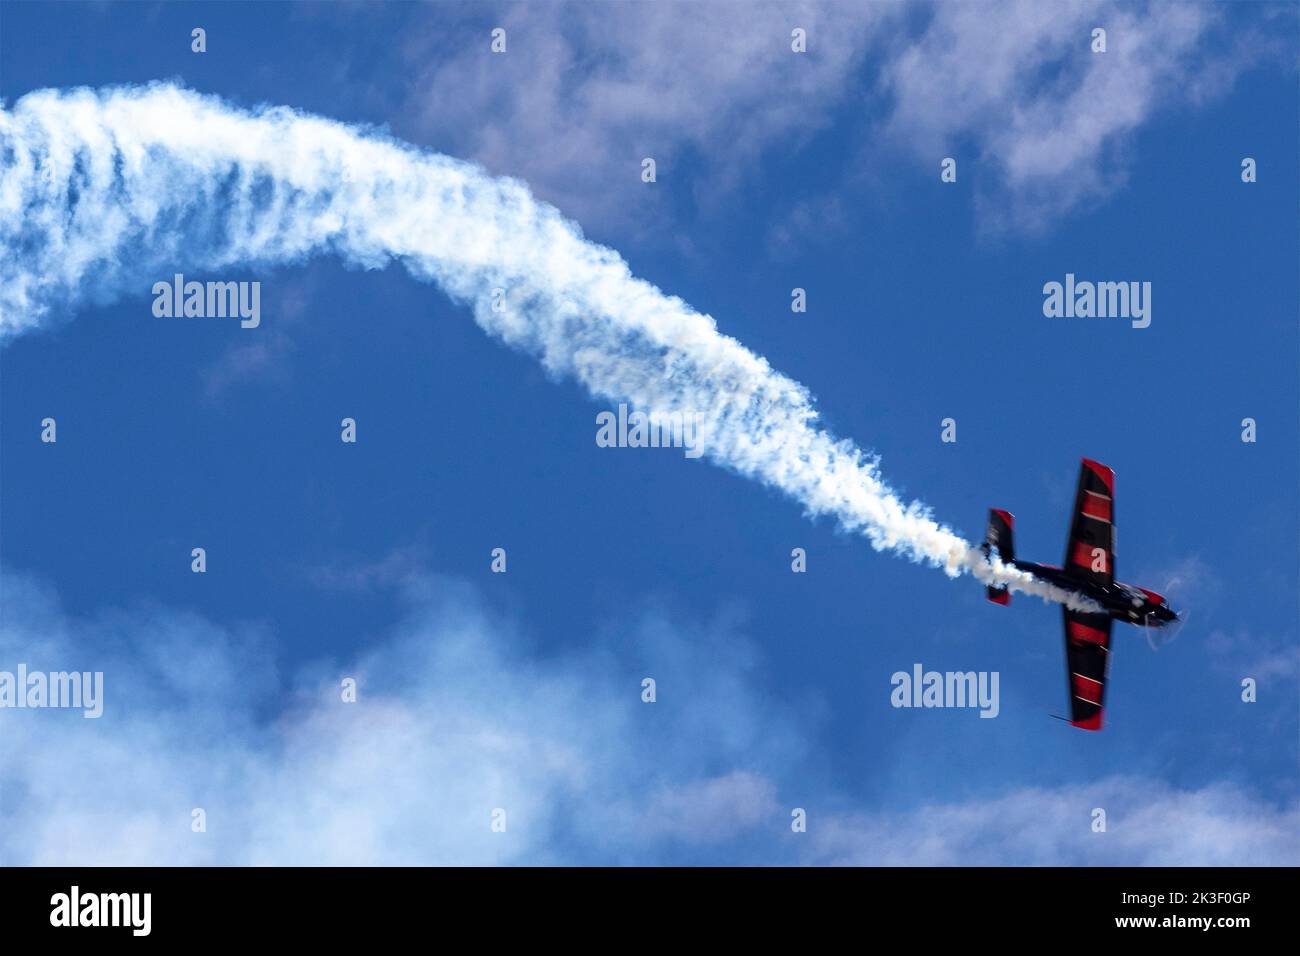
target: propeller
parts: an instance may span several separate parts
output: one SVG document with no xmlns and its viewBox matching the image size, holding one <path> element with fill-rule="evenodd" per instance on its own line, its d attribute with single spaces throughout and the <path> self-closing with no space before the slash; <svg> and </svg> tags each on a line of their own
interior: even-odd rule
<svg viewBox="0 0 1300 956">
<path fill-rule="evenodd" d="M 1176 594 L 1183 583 L 1181 576 L 1173 575 L 1161 590 L 1171 607 L 1179 607 L 1176 620 L 1168 622 L 1159 627 L 1143 627 L 1147 642 L 1153 651 L 1157 651 L 1174 640 L 1179 634 L 1190 618 L 1191 612 L 1188 608 L 1170 600 L 1167 595 Z"/>
</svg>

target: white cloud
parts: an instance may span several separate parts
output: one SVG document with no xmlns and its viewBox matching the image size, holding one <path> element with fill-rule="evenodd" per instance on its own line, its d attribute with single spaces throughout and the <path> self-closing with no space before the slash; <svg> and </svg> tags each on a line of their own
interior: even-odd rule
<svg viewBox="0 0 1300 956">
<path fill-rule="evenodd" d="M 844 226 L 833 220 L 810 228 L 801 218 L 863 188 L 890 188 L 879 172 L 893 164 L 879 133 L 935 169 L 943 155 L 959 158 L 961 181 L 975 183 L 980 222 L 993 228 L 1041 229 L 1090 201 L 1101 201 L 1125 183 L 1133 134 L 1160 113 L 1222 95 L 1244 68 L 1277 57 L 1250 17 L 1226 19 L 1211 4 L 1008 1 L 920 4 L 561 4 L 504 6 L 491 22 L 508 30 L 508 53 L 488 53 L 487 21 L 444 23 L 440 30 L 414 29 L 402 52 L 411 77 L 393 125 L 401 133 L 481 162 L 491 171 L 525 178 L 534 191 L 589 227 L 658 228 L 668 213 L 658 194 L 638 181 L 642 157 L 655 156 L 666 189 L 717 209 L 743 198 L 763 156 L 791 157 L 843 107 L 862 118 L 836 133 L 846 150 L 859 153 L 848 174 L 806 184 L 830 192 L 793 200 L 790 223 L 773 226 L 772 252 Z M 808 54 L 790 53 L 790 30 L 796 25 L 808 29 Z M 1094 55 L 1089 47 L 1094 26 L 1107 29 L 1107 52 Z M 689 160 L 691 181 L 674 180 L 681 160 Z M 866 151 L 854 144 L 865 135 L 873 137 Z M 919 30 L 908 22 L 922 12 Z M 871 129 L 882 107 L 885 121 Z M 450 57 L 446 37 L 456 37 Z"/>
<path fill-rule="evenodd" d="M 981 182 L 980 211 L 986 226 L 1039 229 L 1088 200 L 1100 200 L 1124 182 L 1127 165 L 1121 151 L 1135 131 L 1161 111 L 1225 91 L 1245 62 L 1241 48 L 1215 54 L 1207 43 L 1221 16 L 1210 4 L 1158 2 L 1137 6 L 1113 2 L 1045 4 L 1028 0 L 1001 3 L 948 3 L 935 6 L 933 19 L 919 40 L 899 53 L 884 70 L 885 83 L 895 102 L 886 128 L 937 169 L 941 156 L 956 156 L 968 182 Z M 1091 31 L 1098 26 L 1108 32 L 1106 53 L 1091 52 Z M 993 177 L 973 172 L 991 165 Z"/>
<path fill-rule="evenodd" d="M 471 587 L 441 578 L 410 574 L 400 586 L 409 612 L 401 626 L 354 662 L 316 661 L 281 679 L 273 635 L 255 627 L 224 628 L 180 612 L 145 607 L 83 619 L 66 616 L 52 595 L 18 574 L 5 573 L 0 666 L 105 671 L 105 715 L 89 721 L 76 712 L 0 709 L 0 864 L 443 864 L 664 862 L 686 858 L 733 862 L 848 864 L 1246 864 L 1298 862 L 1296 802 L 1282 807 L 1230 782 L 1183 790 L 1147 777 L 1114 777 L 1080 786 L 1012 788 L 1000 795 L 912 809 L 852 808 L 807 774 L 814 723 L 780 706 L 763 687 L 756 654 L 727 619 L 702 628 L 672 622 L 660 612 L 631 615 L 608 634 L 562 655 L 538 654 L 518 627 L 486 610 Z M 359 679 L 359 703 L 342 704 L 338 681 L 345 675 Z M 649 673 L 658 679 L 659 703 L 641 703 L 640 678 Z M 790 833 L 790 808 L 808 809 L 808 833 Z M 1092 834 L 1090 810 L 1100 805 L 1109 815 L 1107 834 Z M 190 810 L 207 811 L 207 833 L 190 832 Z M 491 810 L 506 809 L 507 832 L 490 832 Z"/>
<path fill-rule="evenodd" d="M 272 637 L 257 628 L 226 629 L 183 613 L 144 608 L 80 621 L 64 615 L 53 598 L 19 575 L 5 574 L 0 668 L 104 671 L 105 713 L 94 721 L 76 711 L 0 709 L 0 805 L 7 823 L 0 835 L 0 862 L 7 864 L 390 864 L 556 862 L 654 852 L 654 840 L 731 839 L 769 813 L 774 787 L 760 771 L 785 764 L 798 747 L 778 710 L 758 706 L 746 679 L 753 655 L 725 624 L 705 629 L 671 625 L 650 611 L 627 623 L 619 656 L 599 643 L 548 662 L 538 660 L 510 622 L 494 619 L 467 586 L 435 577 L 408 577 L 404 589 L 410 614 L 394 634 L 352 664 L 320 660 L 281 682 Z M 642 668 L 652 670 L 671 705 L 647 704 L 640 700 Z M 342 703 L 339 682 L 346 675 L 359 680 L 359 702 Z M 207 811 L 207 833 L 191 833 L 191 809 Z M 506 833 L 492 833 L 489 826 L 494 808 L 506 810 Z"/>
<path fill-rule="evenodd" d="M 221 399 L 229 388 L 257 383 L 285 387 L 291 383 L 291 356 L 296 351 L 295 338 L 297 328 L 312 317 L 309 313 L 316 290 L 316 280 L 310 275 L 300 278 L 282 277 L 262 289 L 266 304 L 264 313 L 276 317 L 274 322 L 259 330 L 255 338 L 240 335 L 198 373 L 205 397 L 210 403 Z"/>
<path fill-rule="evenodd" d="M 641 824 L 641 832 L 646 835 L 670 837 L 693 842 L 710 843 L 728 840 L 755 828 L 779 822 L 783 812 L 777 803 L 775 785 L 768 778 L 741 771 L 734 771 L 728 774 L 674 788 L 664 788 L 653 797 Z"/>
<path fill-rule="evenodd" d="M 655 194 L 640 182 L 641 159 L 655 157 L 660 178 L 680 193 L 677 166 L 688 155 L 702 160 L 705 173 L 689 183 L 696 201 L 706 205 L 740 179 L 766 150 L 788 152 L 827 122 L 829 111 L 857 86 L 850 81 L 878 24 L 901 12 L 892 4 L 726 3 L 533 4 L 505 6 L 491 23 L 507 29 L 507 54 L 488 53 L 487 25 L 455 25 L 458 47 L 449 57 L 442 31 L 416 30 L 402 53 L 411 73 L 407 102 L 394 119 L 395 130 L 484 164 L 491 172 L 525 178 L 533 191 L 591 229 L 612 220 L 626 226 L 655 211 Z M 808 53 L 792 53 L 790 33 L 796 26 L 807 30 Z"/>
<path fill-rule="evenodd" d="M 997 798 L 928 806 L 902 813 L 832 815 L 823 821 L 810 817 L 808 862 L 845 865 L 1073 865 L 1200 866 L 1290 865 L 1300 864 L 1300 804 L 1280 808 L 1231 783 L 1215 783 L 1191 790 L 1178 789 L 1150 778 L 1119 776 L 1079 786 L 1017 789 Z M 1093 808 L 1106 810 L 1106 832 L 1092 832 Z"/>
</svg>

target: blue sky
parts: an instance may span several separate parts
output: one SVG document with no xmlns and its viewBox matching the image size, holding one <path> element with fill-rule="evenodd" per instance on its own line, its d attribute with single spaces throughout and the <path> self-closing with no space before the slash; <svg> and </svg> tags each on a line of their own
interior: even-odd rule
<svg viewBox="0 0 1300 956">
<path fill-rule="evenodd" d="M 105 671 L 105 716 L 1 710 L 0 857 L 4 862 L 1297 863 L 1297 408 L 1297 25 L 1295 4 L 1020 6 L 541 5 L 14 4 L 0 8 L 0 94 L 7 109 L 31 90 L 173 81 L 243 106 L 286 104 L 514 175 L 661 289 L 684 300 L 814 394 L 826 428 L 878 454 L 891 487 L 972 539 L 992 506 L 1016 512 L 1019 555 L 1059 563 L 1080 455 L 1117 470 L 1118 577 L 1168 593 L 1192 618 L 1177 640 L 1153 654 L 1137 629 L 1116 627 L 1105 732 L 1087 735 L 1047 716 L 1066 708 L 1060 609 L 1026 596 L 996 608 L 977 584 L 883 553 L 772 489 L 675 450 L 597 448 L 595 414 L 612 406 L 483 333 L 467 309 L 396 265 L 366 271 L 332 257 L 223 270 L 218 278 L 262 281 L 262 325 L 154 318 L 148 282 L 54 311 L 0 350 L 3 608 L 0 665 Z M 891 708 L 891 674 L 914 665 L 1000 673 L 1001 713 Z M 1042 285 L 1066 276 L 1152 283 L 1152 323 L 1043 317 Z M 359 703 L 339 703 L 341 677 L 359 677 Z M 789 53 L 789 29 L 808 28 L 809 53 Z M 505 26 L 508 52 L 490 55 L 488 32 Z M 1096 25 L 1108 27 L 1108 53 L 1087 49 Z M 357 419 L 358 443 L 339 442 L 341 418 Z M 190 573 L 190 548 L 207 549 L 208 572 Z M 39 442 L 44 417 L 58 419 L 58 444 Z M 791 548 L 807 549 L 808 573 L 790 573 Z M 488 831 L 492 808 L 508 809 L 507 833 Z M 958 182 L 939 182 L 944 156 L 958 159 Z M 807 289 L 808 313 L 790 312 L 791 288 Z M 657 183 L 640 182 L 642 157 L 658 160 Z M 808 833 L 790 832 L 793 807 L 808 810 Z M 191 808 L 208 811 L 208 832 L 190 832 Z M 208 52 L 190 52 L 192 27 L 206 28 Z M 1242 678 L 1258 679 L 1258 702 L 1240 701 Z M 495 547 L 508 550 L 508 573 L 489 572 Z M 1107 833 L 1090 832 L 1092 808 L 1108 810 Z M 957 443 L 940 442 L 942 418 L 957 420 Z M 1258 161 L 1258 183 L 1240 181 L 1245 156 Z M 1241 442 L 1242 418 L 1258 421 L 1258 442 Z M 654 705 L 639 699 L 644 676 L 659 684 Z"/>
</svg>

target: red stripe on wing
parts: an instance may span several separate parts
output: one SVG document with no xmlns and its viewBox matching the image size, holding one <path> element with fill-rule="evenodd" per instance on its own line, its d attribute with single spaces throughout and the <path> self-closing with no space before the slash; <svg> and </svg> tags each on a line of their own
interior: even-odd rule
<svg viewBox="0 0 1300 956">
<path fill-rule="evenodd" d="M 1070 721 L 1074 727 L 1092 731 L 1097 731 L 1101 730 L 1102 724 L 1102 710 L 1099 709 L 1093 716 L 1083 720 Z"/>
<path fill-rule="evenodd" d="M 1097 548 L 1085 542 L 1075 542 L 1071 555 L 1071 563 L 1086 569 L 1092 572 L 1094 559 L 1094 550 L 1100 550 L 1105 559 L 1103 571 L 1096 573 L 1110 573 L 1110 555 L 1103 549 Z"/>
<path fill-rule="evenodd" d="M 1082 506 L 1083 514 L 1106 521 L 1111 521 L 1111 500 L 1092 494 L 1085 494 Z"/>
<path fill-rule="evenodd" d="M 1075 620 L 1069 620 L 1068 625 L 1068 636 L 1073 640 L 1105 646 L 1107 642 L 1108 636 L 1104 631 L 1094 628 Z"/>
<path fill-rule="evenodd" d="M 1109 492 L 1113 497 L 1114 483 L 1114 471 L 1107 466 L 1091 459 L 1084 458 L 1082 461 L 1105 485 Z"/>
<path fill-rule="evenodd" d="M 1075 696 L 1089 703 L 1101 705 L 1102 686 L 1100 682 L 1086 678 L 1075 673 L 1072 677 L 1073 691 Z"/>
</svg>

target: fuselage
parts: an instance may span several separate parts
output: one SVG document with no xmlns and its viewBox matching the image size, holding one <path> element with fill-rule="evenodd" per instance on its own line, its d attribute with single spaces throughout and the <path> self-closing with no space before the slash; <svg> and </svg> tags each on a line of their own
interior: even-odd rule
<svg viewBox="0 0 1300 956">
<path fill-rule="evenodd" d="M 1080 594 L 1100 606 L 1112 619 L 1149 627 L 1160 627 L 1178 620 L 1177 613 L 1168 604 L 1165 598 L 1156 592 L 1136 586 L 1117 582 L 1102 584 L 1080 579 L 1069 574 L 1063 568 L 1032 562 L 1014 560 L 1013 565 L 1054 586 Z"/>
</svg>

